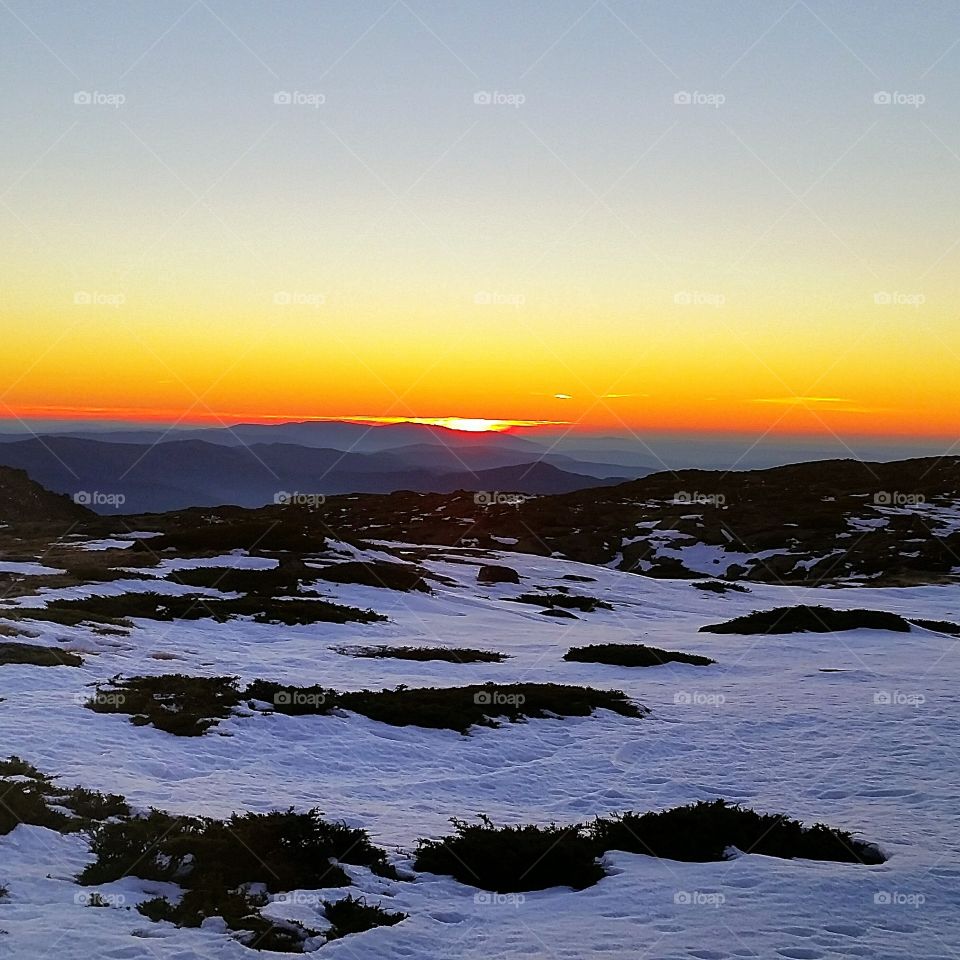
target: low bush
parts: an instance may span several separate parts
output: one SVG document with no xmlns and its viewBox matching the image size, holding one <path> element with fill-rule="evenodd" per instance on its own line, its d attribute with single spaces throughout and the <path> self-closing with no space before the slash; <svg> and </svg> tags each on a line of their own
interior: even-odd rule
<svg viewBox="0 0 960 960">
<path fill-rule="evenodd" d="M 596 820 L 588 829 L 593 841 L 600 850 L 619 850 L 675 860 L 703 862 L 724 860 L 732 847 L 744 852 L 789 859 L 797 858 L 878 865 L 886 860 L 875 846 L 854 838 L 849 833 L 818 824 L 809 828 L 782 815 L 760 814 L 719 799 L 711 802 L 701 802 L 664 811 L 641 814 L 627 813 L 617 817 Z"/>
<path fill-rule="evenodd" d="M 216 599 L 198 596 L 171 596 L 150 592 L 144 592 L 70 600 L 54 600 L 49 603 L 48 609 L 73 615 L 78 621 L 103 616 L 117 623 L 117 618 L 158 620 L 162 621 L 212 619 L 223 623 L 234 617 L 250 617 L 257 623 L 293 625 L 306 625 L 321 622 L 343 623 L 354 622 L 367 623 L 385 621 L 386 617 L 369 610 L 364 610 L 317 599 L 277 599 L 256 595 L 248 595 L 233 599 Z"/>
<path fill-rule="evenodd" d="M 377 561 L 346 561 L 326 566 L 314 573 L 318 579 L 341 584 L 352 584 L 389 589 L 406 592 L 415 591 L 427 593 L 431 592 L 420 571 L 417 567 L 406 564 Z"/>
<path fill-rule="evenodd" d="M 84 662 L 79 655 L 55 647 L 15 642 L 0 642 L 0 665 L 15 664 L 42 666 L 80 666 Z"/>
<path fill-rule="evenodd" d="M 730 581 L 724 581 L 711 580 L 695 582 L 691 586 L 702 591 L 723 594 L 728 592 L 747 593 L 751 592 L 748 588 L 738 583 Z"/>
<path fill-rule="evenodd" d="M 96 859 L 80 875 L 77 882 L 95 886 L 133 875 L 143 880 L 176 882 L 185 892 L 176 904 L 161 896 L 142 904 L 139 911 L 152 920 L 168 920 L 180 926 L 196 927 L 209 917 L 222 917 L 230 928 L 239 931 L 246 946 L 285 952 L 302 952 L 304 941 L 316 933 L 298 924 L 278 923 L 263 917 L 259 910 L 267 901 L 266 896 L 249 892 L 255 884 L 272 893 L 347 886 L 351 882 L 339 864 L 363 865 L 383 876 L 395 876 L 384 851 L 371 844 L 366 831 L 323 820 L 318 810 L 298 813 L 291 811 L 236 815 L 225 821 L 179 817 L 154 810 L 143 816 L 105 825 L 94 832 L 91 849 Z M 341 915 L 346 928 L 339 936 L 349 933 L 350 906 Z"/>
<path fill-rule="evenodd" d="M 325 917 L 333 925 L 326 933 L 327 940 L 337 939 L 351 934 L 363 932 L 381 926 L 392 926 L 408 918 L 407 914 L 387 911 L 378 905 L 368 905 L 364 898 L 347 897 L 325 904 Z"/>
<path fill-rule="evenodd" d="M 631 667 L 651 667 L 673 662 L 702 666 L 710 665 L 717 662 L 707 657 L 665 650 L 641 644 L 619 644 L 610 643 L 571 648 L 564 656 L 564 661 L 598 663 Z"/>
<path fill-rule="evenodd" d="M 526 719 L 591 715 L 595 709 L 607 709 L 628 717 L 644 717 L 647 709 L 632 702 L 624 693 L 571 685 L 522 683 L 497 686 L 487 684 L 445 688 L 408 688 L 402 685 L 394 690 L 342 692 L 320 686 L 298 686 L 260 679 L 240 689 L 235 677 L 194 677 L 178 674 L 113 679 L 108 685 L 100 685 L 85 706 L 98 712 L 127 714 L 136 725 L 150 724 L 169 733 L 182 736 L 200 736 L 244 702 L 269 704 L 274 712 L 295 716 L 328 714 L 337 709 L 351 711 L 390 725 L 450 729 L 466 734 L 473 725 L 496 727 L 501 717 L 515 723 Z"/>
<path fill-rule="evenodd" d="M 167 674 L 154 676 L 139 676 L 126 679 L 115 677 L 106 685 L 98 685 L 95 693 L 86 703 L 87 707 L 99 713 L 116 713 L 130 715 L 135 725 L 151 724 L 161 730 L 178 736 L 200 736 L 221 720 L 229 716 L 242 699 L 236 678 L 221 676 L 209 677 L 189 676 L 182 674 Z"/>
<path fill-rule="evenodd" d="M 453 819 L 454 834 L 438 840 L 420 839 L 416 853 L 415 868 L 425 872 L 448 875 L 466 884 L 503 894 L 565 886 L 580 890 L 593 885 L 604 876 L 604 870 L 597 861 L 597 850 L 580 826 L 497 826 L 483 816 L 477 824 Z"/>
<path fill-rule="evenodd" d="M 615 850 L 680 861 L 705 862 L 726 860 L 732 847 L 747 853 L 791 859 L 795 858 L 872 865 L 883 863 L 886 859 L 875 845 L 856 839 L 851 834 L 820 824 L 809 827 L 783 816 L 759 814 L 719 799 L 652 813 L 629 813 L 570 826 L 497 826 L 484 816 L 476 825 L 453 819 L 455 834 L 437 840 L 420 839 L 414 864 L 418 870 L 452 876 L 460 882 L 505 894 L 561 886 L 583 889 L 605 876 L 598 859 L 606 853 Z"/>
<path fill-rule="evenodd" d="M 510 598 L 517 602 L 567 610 L 576 610 L 586 613 L 590 613 L 600 609 L 607 610 L 612 610 L 613 606 L 604 601 L 591 597 L 558 592 L 554 593 L 532 594 L 522 594 L 515 598 Z"/>
<path fill-rule="evenodd" d="M 344 647 L 336 649 L 339 654 L 361 658 L 385 658 L 424 662 L 429 661 L 443 661 L 457 663 L 485 662 L 490 663 L 506 661 L 507 656 L 500 653 L 470 648 L 438 647 L 413 647 L 405 646 L 393 647 L 383 645 L 363 647 Z"/>
<path fill-rule="evenodd" d="M 266 569 L 248 569 L 229 567 L 200 567 L 177 570 L 167 576 L 168 580 L 188 586 L 214 589 L 227 593 L 248 593 L 266 597 L 296 594 L 302 582 L 316 578 L 316 572 L 299 560 L 283 559 L 277 567 Z"/>
<path fill-rule="evenodd" d="M 910 623 L 902 617 L 891 613 L 861 609 L 847 610 L 836 610 L 822 606 L 799 605 L 790 607 L 780 607 L 766 611 L 759 611 L 724 622 L 702 626 L 699 631 L 722 634 L 783 634 L 807 632 L 822 633 L 861 629 L 888 630 L 898 632 L 910 632 Z"/>
</svg>

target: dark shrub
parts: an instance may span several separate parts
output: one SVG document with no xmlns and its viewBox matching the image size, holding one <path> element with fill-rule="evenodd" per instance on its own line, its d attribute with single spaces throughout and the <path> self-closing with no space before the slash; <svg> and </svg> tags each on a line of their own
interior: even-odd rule
<svg viewBox="0 0 960 960">
<path fill-rule="evenodd" d="M 386 658 L 416 661 L 443 661 L 457 663 L 488 662 L 502 662 L 507 659 L 506 655 L 500 653 L 469 648 L 439 647 L 392 647 L 384 645 L 365 647 L 348 647 L 338 648 L 337 653 L 360 658 Z"/>
<path fill-rule="evenodd" d="M 730 581 L 724 581 L 711 580 L 707 581 L 694 582 L 692 586 L 702 591 L 711 592 L 719 594 L 723 594 L 728 592 L 747 593 L 751 592 L 748 588 L 738 583 Z"/>
<path fill-rule="evenodd" d="M 376 561 L 369 562 L 357 561 L 349 561 L 329 565 L 314 573 L 318 579 L 341 584 L 355 584 L 407 592 L 414 591 L 429 593 L 430 589 L 423 578 L 420 570 L 416 567 L 405 564 Z"/>
<path fill-rule="evenodd" d="M 299 560 L 283 559 L 277 567 L 269 569 L 244 569 L 229 567 L 199 567 L 173 571 L 167 579 L 187 586 L 211 588 L 228 593 L 250 593 L 267 597 L 279 594 L 296 594 L 302 582 L 316 578 L 316 572 Z"/>
<path fill-rule="evenodd" d="M 154 676 L 138 676 L 126 679 L 115 678 L 106 686 L 97 685 L 96 692 L 86 704 L 88 708 L 101 713 L 117 713 L 130 715 L 136 725 L 151 724 L 162 731 L 181 736 L 199 736 L 228 716 L 242 700 L 235 677 L 200 677 L 181 674 L 167 674 Z"/>
<path fill-rule="evenodd" d="M 430 688 L 386 690 L 379 692 L 364 691 L 338 694 L 338 706 L 361 714 L 371 719 L 398 726 L 414 725 L 431 728 L 451 729 L 466 734 L 472 725 L 497 727 L 499 717 L 515 722 L 530 718 L 589 716 L 595 709 L 604 708 L 629 717 L 643 717 L 646 711 L 629 700 L 624 693 L 569 685 L 521 683 L 501 686 L 478 685 L 450 688 Z"/>
<path fill-rule="evenodd" d="M 82 824 L 52 807 L 49 796 L 50 788 L 47 780 L 35 780 L 22 781 L 0 780 L 0 836 L 8 834 L 18 825 L 25 824 L 45 827 L 61 832 L 68 832 L 80 830 Z"/>
<path fill-rule="evenodd" d="M 592 597 L 561 593 L 546 593 L 542 594 L 524 594 L 512 599 L 518 602 L 549 607 L 554 607 L 568 610 L 572 609 L 587 613 L 593 612 L 599 609 L 612 610 L 612 606 L 608 603 Z"/>
<path fill-rule="evenodd" d="M 913 619 L 909 622 L 921 628 L 937 632 L 941 632 L 956 636 L 960 635 L 960 624 L 948 621 L 942 621 L 923 619 Z"/>
<path fill-rule="evenodd" d="M 597 850 L 580 826 L 497 826 L 483 817 L 480 823 L 472 824 L 453 819 L 455 833 L 439 840 L 420 839 L 414 866 L 419 870 L 452 876 L 463 883 L 500 893 L 513 893 L 565 885 L 580 890 L 593 885 L 605 875 L 597 860 Z"/>
<path fill-rule="evenodd" d="M 910 627 L 908 621 L 898 615 L 884 612 L 859 609 L 851 610 L 836 610 L 821 606 L 798 605 L 791 607 L 781 607 L 766 611 L 759 611 L 721 623 L 707 625 L 700 628 L 701 632 L 728 634 L 782 634 L 806 632 L 822 633 L 860 629 L 889 630 L 899 632 L 909 632 Z"/>
<path fill-rule="evenodd" d="M 599 663 L 631 667 L 649 667 L 674 662 L 703 666 L 710 665 L 716 662 L 708 657 L 664 650 L 640 644 L 616 644 L 610 643 L 571 648 L 564 656 L 564 661 Z"/>
<path fill-rule="evenodd" d="M 853 838 L 850 834 L 819 824 L 809 827 L 780 815 L 759 814 L 719 799 L 711 802 L 701 802 L 664 811 L 641 814 L 629 813 L 608 819 L 598 819 L 589 827 L 590 835 L 600 851 L 619 850 L 675 860 L 704 862 L 725 860 L 727 848 L 734 847 L 743 852 L 791 859 L 796 858 L 868 864 L 881 864 L 885 859 L 875 846 Z"/>
<path fill-rule="evenodd" d="M 56 647 L 14 642 L 0 642 L 0 665 L 9 664 L 23 664 L 39 666 L 80 666 L 83 662 L 82 658 L 76 654 L 68 652 Z"/>
<path fill-rule="evenodd" d="M 316 553 L 324 548 L 325 541 L 322 535 L 314 531 L 298 515 L 282 516 L 274 514 L 269 517 L 249 520 L 223 521 L 184 527 L 144 541 L 135 541 L 132 551 L 158 554 L 167 550 L 174 550 L 179 554 L 225 552 L 236 550 L 261 551 L 290 551 L 302 553 Z"/>
<path fill-rule="evenodd" d="M 378 905 L 368 905 L 364 899 L 348 895 L 347 897 L 325 904 L 325 917 L 333 925 L 326 935 L 328 940 L 340 938 L 351 934 L 363 932 L 381 926 L 392 926 L 408 918 L 406 914 L 386 911 Z"/>
<path fill-rule="evenodd" d="M 197 596 L 171 596 L 146 592 L 70 600 L 53 600 L 48 608 L 76 615 L 78 620 L 95 616 L 114 618 L 150 619 L 162 621 L 212 619 L 222 623 L 234 617 L 251 617 L 258 623 L 305 625 L 320 622 L 344 623 L 351 622 L 367 623 L 387 620 L 375 612 L 337 604 L 326 600 L 300 599 L 283 600 L 255 595 L 249 595 L 233 599 L 216 599 Z"/>
<path fill-rule="evenodd" d="M 258 883 L 271 892 L 348 886 L 349 878 L 334 862 L 364 865 L 385 876 L 394 875 L 383 851 L 371 844 L 365 831 L 325 821 L 316 810 L 305 813 L 285 812 L 236 815 L 226 821 L 176 817 L 154 810 L 145 816 L 103 826 L 95 832 L 91 848 L 96 858 L 77 879 L 81 884 L 96 885 L 134 876 L 145 880 L 174 881 L 186 890 L 176 905 L 160 897 L 143 904 L 140 912 L 154 920 L 166 919 L 181 926 L 199 926 L 207 917 L 222 916 L 230 928 L 246 932 L 244 943 L 257 948 L 302 953 L 303 941 L 314 933 L 296 924 L 275 924 L 258 913 L 267 898 L 248 894 L 247 888 Z"/>
</svg>

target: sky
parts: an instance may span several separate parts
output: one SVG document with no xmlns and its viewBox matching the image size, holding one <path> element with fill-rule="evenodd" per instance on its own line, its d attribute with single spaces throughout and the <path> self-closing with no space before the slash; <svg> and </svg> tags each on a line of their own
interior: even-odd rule
<svg viewBox="0 0 960 960">
<path fill-rule="evenodd" d="M 956 186 L 960 169 L 960 11 L 955 2 L 619 2 L 615 0 L 353 0 L 349 3 L 276 0 L 1 0 L 0 5 L 0 219 L 0 418 L 201 423 L 337 417 L 430 418 L 560 423 L 583 429 L 956 437 L 960 432 L 960 234 Z"/>
</svg>

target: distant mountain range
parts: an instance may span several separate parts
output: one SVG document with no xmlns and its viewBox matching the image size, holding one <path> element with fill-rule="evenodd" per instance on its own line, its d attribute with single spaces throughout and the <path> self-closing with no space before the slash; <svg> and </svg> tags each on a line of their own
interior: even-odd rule
<svg viewBox="0 0 960 960">
<path fill-rule="evenodd" d="M 457 490 L 549 494 L 613 484 L 652 472 L 650 468 L 578 460 L 512 434 L 465 433 L 437 427 L 405 424 L 372 428 L 359 424 L 322 422 L 239 426 L 234 428 L 169 432 L 136 430 L 33 437 L 5 436 L 0 443 L 0 464 L 22 469 L 49 490 L 76 497 L 99 513 L 140 513 L 219 505 L 255 507 L 273 503 L 281 494 L 324 495 L 355 493 L 387 493 L 399 490 L 446 493 Z"/>
</svg>

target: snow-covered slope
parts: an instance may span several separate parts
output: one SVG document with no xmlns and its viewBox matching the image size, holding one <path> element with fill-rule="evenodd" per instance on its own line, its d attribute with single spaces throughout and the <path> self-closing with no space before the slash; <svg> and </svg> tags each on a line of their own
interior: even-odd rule
<svg viewBox="0 0 960 960">
<path fill-rule="evenodd" d="M 758 958 L 952 957 L 960 940 L 957 745 L 960 736 L 958 639 L 933 631 L 737 636 L 698 633 L 700 626 L 756 610 L 801 602 L 874 609 L 939 620 L 956 619 L 956 587 L 809 589 L 754 585 L 750 594 L 702 592 L 687 582 L 655 579 L 567 560 L 443 548 L 421 564 L 432 575 L 432 595 L 322 582 L 311 588 L 321 595 L 386 614 L 389 623 L 290 627 L 238 621 L 140 622 L 125 634 L 31 622 L 32 642 L 60 645 L 85 656 L 83 667 L 0 666 L 2 754 L 18 755 L 64 782 L 125 795 L 134 807 L 222 817 L 234 811 L 321 807 L 327 817 L 365 828 L 406 873 L 417 839 L 449 833 L 448 818 L 485 814 L 500 823 L 567 823 L 624 810 L 651 810 L 718 796 L 755 808 L 842 827 L 879 844 L 890 859 L 876 867 L 743 856 L 723 863 L 689 864 L 624 853 L 607 854 L 608 876 L 584 892 L 560 888 L 500 897 L 427 873 L 406 881 L 385 880 L 353 866 L 348 871 L 369 901 L 410 914 L 405 922 L 329 943 L 320 954 L 348 960 L 579 958 Z M 470 733 L 388 726 L 357 715 L 231 717 L 202 737 L 178 737 L 82 706 L 93 685 L 116 675 L 172 672 L 322 684 L 342 689 L 551 681 L 622 690 L 652 710 L 643 720 L 601 711 L 590 717 L 538 720 Z M 0 956 L 77 958 L 251 958 L 215 921 L 192 931 L 149 921 L 131 909 L 157 887 L 131 879 L 99 889 L 110 908 L 89 908 L 90 889 L 73 881 L 90 856 L 84 837 L 23 825 L 0 839 L 0 882 L 9 892 L 0 902 Z M 715 658 L 715 667 L 670 665 L 641 669 L 562 661 L 574 644 L 636 641 Z M 346 644 L 476 646 L 510 655 L 504 663 L 466 664 L 354 658 L 336 651 Z M 563 586 L 604 600 L 614 607 L 570 619 L 544 618 L 536 607 L 506 601 L 525 591 Z M 146 589 L 175 562 L 117 582 L 53 589 L 17 603 Z M 304 890 L 279 899 L 267 912 L 322 928 L 316 895 Z M 489 562 L 507 563 L 521 573 L 521 584 L 477 585 L 477 566 Z M 217 562 L 248 568 L 252 561 L 239 555 Z"/>
</svg>

